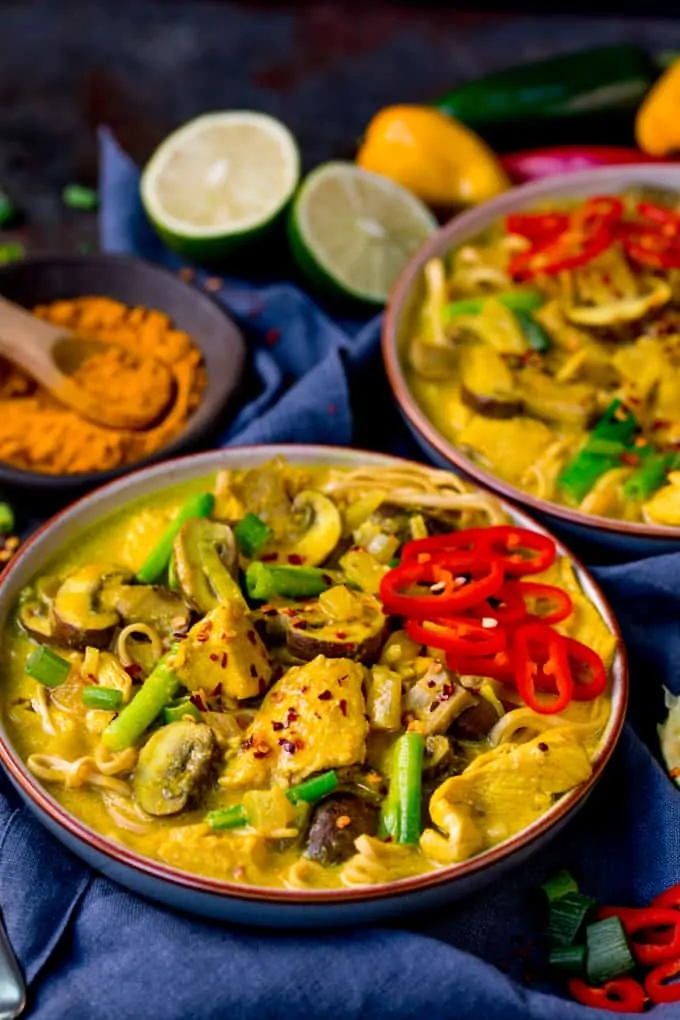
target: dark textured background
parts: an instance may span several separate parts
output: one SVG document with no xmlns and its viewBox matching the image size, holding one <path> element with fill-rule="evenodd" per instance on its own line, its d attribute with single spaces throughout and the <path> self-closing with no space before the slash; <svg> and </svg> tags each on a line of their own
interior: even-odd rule
<svg viewBox="0 0 680 1020">
<path fill-rule="evenodd" d="M 425 101 L 459 82 L 514 62 L 618 40 L 637 41 L 653 51 L 680 48 L 680 20 L 554 15 L 464 14 L 447 5 L 345 1 L 302 3 L 214 2 L 189 0 L 0 0 L 0 182 L 28 212 L 22 235 L 34 247 L 70 247 L 95 243 L 96 217 L 62 208 L 60 193 L 65 182 L 96 182 L 95 125 L 108 120 L 139 160 L 144 158 L 169 128 L 203 111 L 236 106 L 264 109 L 284 119 L 299 137 L 306 166 L 336 156 L 350 155 L 363 127 L 379 106 L 395 101 Z M 625 140 L 630 125 L 605 122 L 582 130 L 591 136 Z M 501 139 L 506 145 L 543 140 L 523 137 Z"/>
</svg>

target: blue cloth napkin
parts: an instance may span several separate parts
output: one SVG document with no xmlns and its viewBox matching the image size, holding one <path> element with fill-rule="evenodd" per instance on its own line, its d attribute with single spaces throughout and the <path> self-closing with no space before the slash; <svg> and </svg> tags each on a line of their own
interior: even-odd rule
<svg viewBox="0 0 680 1020">
<path fill-rule="evenodd" d="M 656 724 L 663 714 L 662 684 L 680 694 L 680 556 L 665 557 L 596 571 L 622 623 L 631 659 L 633 687 L 628 724 L 610 766 L 582 812 L 544 851 L 475 898 L 387 926 L 327 933 L 287 934 L 232 928 L 181 916 L 138 899 L 88 869 L 46 834 L 0 776 L 0 897 L 7 929 L 30 984 L 30 1015 L 37 1020 L 192 1020 L 196 1018 L 347 1020 L 417 1020 L 582 1020 L 599 1015 L 563 998 L 541 978 L 540 916 L 531 893 L 535 886 L 560 867 L 569 867 L 589 893 L 608 903 L 641 904 L 680 878 L 680 795 L 657 762 Z M 245 330 L 252 348 L 251 400 L 224 429 L 224 442 L 311 441 L 378 446 L 409 454 L 413 451 L 387 401 L 376 357 L 378 325 L 332 321 L 296 286 L 228 280 L 219 294 Z M 109 251 L 132 252 L 171 266 L 178 265 L 151 233 L 138 201 L 138 172 L 107 136 L 103 136 L 102 242 Z M 658 1017 L 680 1016 L 679 1006 L 659 1007 Z"/>
</svg>

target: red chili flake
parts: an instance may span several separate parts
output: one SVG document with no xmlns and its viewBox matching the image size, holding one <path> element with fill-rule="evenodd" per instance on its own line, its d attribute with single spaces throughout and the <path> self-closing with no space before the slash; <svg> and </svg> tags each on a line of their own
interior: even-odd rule
<svg viewBox="0 0 680 1020">
<path fill-rule="evenodd" d="M 301 555 L 293 553 L 288 555 L 287 559 L 289 564 L 295 565 L 302 566 L 307 558 Z"/>
<path fill-rule="evenodd" d="M 219 655 L 218 657 L 217 653 L 211 653 L 209 657 L 211 661 L 218 661 Z"/>
<path fill-rule="evenodd" d="M 246 634 L 247 638 L 251 645 L 256 646 L 257 640 L 255 632 L 251 629 L 249 629 Z"/>
<path fill-rule="evenodd" d="M 305 620 L 299 620 L 292 624 L 293 628 L 301 630 L 306 630 L 308 627 L 308 622 Z"/>
<path fill-rule="evenodd" d="M 307 685 L 303 685 L 300 689 L 300 693 L 304 694 L 308 691 L 308 687 Z"/>
<path fill-rule="evenodd" d="M 281 610 L 282 614 L 287 616 L 290 618 L 297 616 L 297 610 L 289 607 Z"/>
<path fill-rule="evenodd" d="M 270 552 L 262 555 L 261 558 L 261 562 L 275 562 L 278 558 L 278 553 L 274 552 Z"/>
<path fill-rule="evenodd" d="M 347 715 L 347 702 L 344 698 L 339 701 L 339 706 L 342 713 L 345 718 Z"/>
<path fill-rule="evenodd" d="M 294 743 L 296 749 L 298 750 L 302 750 L 305 746 L 303 741 L 299 739 L 296 739 Z"/>
<path fill-rule="evenodd" d="M 340 640 L 344 640 L 346 637 L 346 632 L 342 631 L 343 630 L 338 630 L 336 633 L 336 637 Z"/>
<path fill-rule="evenodd" d="M 622 453 L 620 458 L 623 463 L 631 466 L 635 466 L 639 465 L 640 461 L 640 456 L 632 452 L 624 451 L 626 452 Z"/>
<path fill-rule="evenodd" d="M 209 638 L 210 632 L 212 628 L 211 621 L 207 621 L 203 626 L 201 630 L 196 634 L 196 641 L 200 643 L 206 642 Z"/>
<path fill-rule="evenodd" d="M 540 742 L 537 746 L 540 751 L 545 752 L 549 751 L 549 745 L 543 742 Z"/>
<path fill-rule="evenodd" d="M 427 687 L 430 688 L 435 688 L 436 686 L 436 682 L 433 680 L 429 680 L 427 683 Z"/>
<path fill-rule="evenodd" d="M 658 420 L 653 422 L 651 426 L 652 430 L 658 430 L 666 428 L 672 423 L 666 420 Z"/>
<path fill-rule="evenodd" d="M 253 679 L 257 678 L 258 675 L 257 670 L 254 664 L 252 665 L 251 665 L 249 670 L 250 674 L 250 675 Z"/>
<path fill-rule="evenodd" d="M 280 329 L 272 328 L 266 331 L 265 337 L 265 341 L 268 346 L 274 346 L 279 341 L 280 337 Z"/>
<path fill-rule="evenodd" d="M 331 691 L 327 689 L 318 695 L 318 700 L 326 701 L 332 699 L 333 696 Z"/>
<path fill-rule="evenodd" d="M 452 685 L 448 684 L 444 684 L 440 696 L 441 700 L 448 700 L 452 697 L 454 693 L 454 689 Z"/>
<path fill-rule="evenodd" d="M 291 741 L 284 738 L 278 739 L 278 743 L 288 754 L 294 754 L 296 750 L 296 745 Z"/>
<path fill-rule="evenodd" d="M 439 700 L 435 699 L 431 703 L 429 710 L 431 712 L 435 711 L 436 709 L 439 705 Z"/>
<path fill-rule="evenodd" d="M 201 711 L 207 711 L 207 707 L 200 693 L 195 693 L 190 696 L 190 702 L 197 708 Z"/>
<path fill-rule="evenodd" d="M 292 707 L 288 709 L 286 720 L 286 726 L 290 726 L 292 723 L 297 721 L 299 717 L 297 711 Z"/>
<path fill-rule="evenodd" d="M 642 403 L 641 399 L 633 396 L 629 396 L 628 401 L 630 405 L 636 406 L 640 405 Z"/>
<path fill-rule="evenodd" d="M 251 736 L 241 743 L 240 748 L 242 751 L 246 751 L 252 748 L 254 744 L 254 738 Z"/>
<path fill-rule="evenodd" d="M 271 754 L 271 749 L 268 745 L 264 744 L 259 744 L 257 748 L 254 750 L 253 755 L 254 758 L 259 759 L 265 758 Z"/>
<path fill-rule="evenodd" d="M 228 654 L 225 650 L 222 655 L 221 662 L 221 668 L 224 669 L 226 668 L 228 661 Z"/>
<path fill-rule="evenodd" d="M 133 663 L 128 666 L 124 667 L 127 674 L 133 679 L 139 677 L 143 672 L 141 667 L 139 664 Z"/>
<path fill-rule="evenodd" d="M 272 721 L 272 729 L 276 732 L 282 730 L 284 727 L 284 723 L 279 721 Z"/>
</svg>

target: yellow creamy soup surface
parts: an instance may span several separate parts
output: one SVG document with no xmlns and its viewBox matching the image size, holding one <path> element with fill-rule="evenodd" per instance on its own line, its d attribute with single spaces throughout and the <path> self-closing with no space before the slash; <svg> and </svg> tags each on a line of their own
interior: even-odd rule
<svg viewBox="0 0 680 1020">
<path fill-rule="evenodd" d="M 677 193 L 634 192 L 550 205 L 508 216 L 442 260 L 434 259 L 425 266 L 425 296 L 403 350 L 411 390 L 437 429 L 482 468 L 531 495 L 594 515 L 657 525 L 680 526 L 680 242 L 680 200 Z"/>
<path fill-rule="evenodd" d="M 592 759 L 610 713 L 609 680 L 591 700 L 573 700 L 559 713 L 528 708 L 515 685 L 484 673 L 483 657 L 474 675 L 453 668 L 445 650 L 408 636 L 404 617 L 388 610 L 383 578 L 393 575 L 407 543 L 507 523 L 499 504 L 447 473 L 412 465 L 351 469 L 295 466 L 279 459 L 249 470 L 227 471 L 138 502 L 100 522 L 60 552 L 22 594 L 3 636 L 2 711 L 10 739 L 30 770 L 69 811 L 112 840 L 185 871 L 241 883 L 292 888 L 346 887 L 386 882 L 464 860 L 523 830 L 568 791 L 589 780 Z M 615 653 L 615 638 L 582 590 L 569 562 L 561 557 L 530 581 L 561 589 L 572 609 L 554 630 L 592 648 L 609 670 Z M 417 583 L 409 595 L 435 600 L 442 587 Z M 501 613 L 507 602 L 499 594 L 486 611 Z M 456 586 L 476 583 L 474 567 Z"/>
</svg>

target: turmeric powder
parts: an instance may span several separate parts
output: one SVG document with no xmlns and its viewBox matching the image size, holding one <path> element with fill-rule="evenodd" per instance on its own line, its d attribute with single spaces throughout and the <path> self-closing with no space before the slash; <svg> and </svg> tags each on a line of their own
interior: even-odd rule
<svg viewBox="0 0 680 1020">
<path fill-rule="evenodd" d="M 70 474 L 113 469 L 147 457 L 177 436 L 199 403 L 206 386 L 206 375 L 201 353 L 187 333 L 173 328 L 170 318 L 162 312 L 141 307 L 131 308 L 107 297 L 85 297 L 36 307 L 33 314 L 89 338 L 118 344 L 134 353 L 166 363 L 174 375 L 177 396 L 163 420 L 148 431 L 136 432 L 103 428 L 85 420 L 59 402 L 11 362 L 0 358 L 0 460 L 26 470 L 52 474 Z M 130 382 L 136 378 L 122 365 L 121 351 L 104 347 L 102 351 L 87 358 L 73 375 L 79 384 L 102 399 L 116 400 L 124 380 L 128 400 Z M 149 381 L 138 379 L 140 393 Z"/>
</svg>

